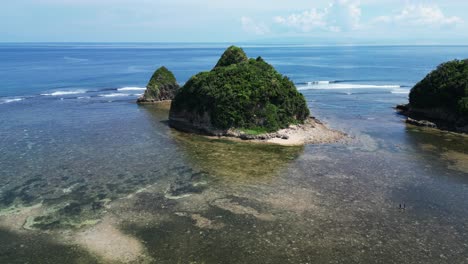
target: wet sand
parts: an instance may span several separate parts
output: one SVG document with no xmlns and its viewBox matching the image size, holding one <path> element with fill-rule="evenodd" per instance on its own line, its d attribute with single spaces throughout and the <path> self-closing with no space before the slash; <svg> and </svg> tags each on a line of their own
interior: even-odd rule
<svg viewBox="0 0 468 264">
<path fill-rule="evenodd" d="M 309 118 L 304 124 L 298 125 L 293 125 L 286 129 L 279 130 L 277 134 L 286 135 L 288 139 L 276 138 L 270 139 L 265 142 L 272 143 L 287 146 L 294 146 L 308 144 L 317 144 L 334 143 L 339 141 L 345 139 L 346 135 L 343 133 L 329 128 L 321 122 L 315 119 Z"/>
<path fill-rule="evenodd" d="M 346 134 L 342 132 L 328 128 L 325 124 L 314 118 L 308 118 L 303 124 L 291 125 L 287 128 L 279 130 L 275 133 L 267 134 L 263 135 L 266 139 L 256 139 L 263 136 L 262 135 L 256 136 L 257 138 L 253 139 L 243 139 L 242 136 L 206 136 L 207 138 L 216 139 L 224 139 L 239 142 L 243 142 L 265 144 L 271 144 L 283 146 L 301 146 L 309 144 L 326 144 L 331 143 L 344 142 L 348 139 Z M 235 135 L 239 133 L 231 133 Z"/>
</svg>

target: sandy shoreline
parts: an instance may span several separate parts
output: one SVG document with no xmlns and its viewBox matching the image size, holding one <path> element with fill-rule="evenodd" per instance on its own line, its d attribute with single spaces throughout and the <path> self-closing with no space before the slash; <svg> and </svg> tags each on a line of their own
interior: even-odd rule
<svg viewBox="0 0 468 264">
<path fill-rule="evenodd" d="M 347 135 L 339 131 L 334 130 L 327 127 L 320 121 L 314 118 L 309 118 L 302 124 L 296 125 L 292 125 L 285 129 L 282 129 L 275 133 L 257 136 L 257 138 L 251 139 L 244 139 L 240 136 L 206 136 L 210 138 L 225 139 L 241 142 L 248 142 L 266 144 L 275 144 L 285 146 L 299 146 L 307 144 L 321 144 L 334 143 L 344 139 Z M 265 140 L 260 138 L 265 137 Z"/>
<path fill-rule="evenodd" d="M 269 143 L 284 145 L 293 145 L 316 144 L 321 144 L 338 142 L 346 137 L 345 133 L 339 131 L 333 130 L 327 127 L 317 119 L 310 118 L 303 124 L 295 126 L 290 126 L 289 128 L 278 131 L 279 134 L 283 134 L 288 136 L 288 139 L 276 138 L 270 139 L 266 141 Z"/>
</svg>

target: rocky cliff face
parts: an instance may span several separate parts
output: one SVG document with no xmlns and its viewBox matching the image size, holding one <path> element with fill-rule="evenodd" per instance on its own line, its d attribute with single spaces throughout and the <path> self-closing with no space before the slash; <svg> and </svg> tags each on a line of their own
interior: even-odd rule
<svg viewBox="0 0 468 264">
<path fill-rule="evenodd" d="M 150 80 L 146 88 L 144 95 L 137 100 L 138 103 L 154 103 L 167 100 L 172 100 L 175 96 L 180 87 L 177 82 L 175 76 L 168 69 L 163 66 L 155 71 Z"/>
<path fill-rule="evenodd" d="M 225 135 L 225 131 L 215 128 L 211 123 L 211 118 L 208 112 L 198 113 L 194 113 L 186 110 L 174 111 L 171 105 L 170 115 L 170 119 L 169 123 L 171 127 L 175 128 L 181 131 L 192 133 L 202 134 L 214 136 L 221 136 Z"/>
</svg>

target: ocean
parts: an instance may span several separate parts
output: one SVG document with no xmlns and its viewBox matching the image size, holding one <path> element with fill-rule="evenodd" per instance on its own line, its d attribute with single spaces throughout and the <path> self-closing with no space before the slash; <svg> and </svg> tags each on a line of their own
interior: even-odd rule
<svg viewBox="0 0 468 264">
<path fill-rule="evenodd" d="M 135 103 L 155 69 L 163 65 L 174 73 L 179 83 L 184 84 L 193 74 L 212 69 L 228 44 L 204 43 L 1 43 L 0 48 L 0 263 L 62 263 L 66 260 L 76 263 L 113 263 L 117 262 L 160 263 L 468 263 L 468 136 L 409 126 L 393 107 L 408 101 L 409 89 L 440 63 L 468 57 L 468 46 L 329 46 L 240 44 L 250 58 L 260 56 L 293 81 L 306 99 L 312 114 L 330 127 L 346 133 L 350 140 L 342 143 L 288 147 L 231 142 L 177 132 L 167 126 L 168 108 L 156 106 L 140 106 Z"/>
</svg>

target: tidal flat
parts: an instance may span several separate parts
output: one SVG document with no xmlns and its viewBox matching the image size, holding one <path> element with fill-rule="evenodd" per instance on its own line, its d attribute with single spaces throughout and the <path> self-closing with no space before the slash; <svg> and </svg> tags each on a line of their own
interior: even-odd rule
<svg viewBox="0 0 468 264">
<path fill-rule="evenodd" d="M 138 105 L 134 103 L 143 89 L 133 85 L 144 85 L 155 68 L 155 61 L 171 68 L 181 81 L 204 69 L 210 69 L 225 47 L 195 47 L 188 45 L 171 48 L 154 45 L 124 47 L 110 44 L 99 48 L 82 44 L 62 44 L 52 47 L 45 44 L 25 44 L 20 47 L 13 45 L 0 47 L 8 56 L 0 62 L 1 73 L 9 88 L 0 92 L 0 133 L 0 263 L 384 263 L 468 263 L 468 140 L 466 136 L 405 125 L 403 117 L 396 114 L 393 107 L 408 101 L 408 89 L 441 62 L 468 53 L 468 47 L 246 47 L 249 57 L 262 56 L 293 80 L 306 99 L 311 113 L 329 127 L 347 134 L 350 140 L 345 142 L 288 147 L 213 139 L 179 132 L 168 128 L 168 106 Z M 313 82 L 322 80 L 336 80 L 341 82 Z M 70 61 L 63 57 L 86 59 Z"/>
<path fill-rule="evenodd" d="M 0 214 L 1 238 L 0 257 L 1 263 L 20 263 L 40 259 L 53 264 L 67 259 L 72 263 L 348 263 L 372 263 L 378 260 L 394 263 L 462 263 L 468 261 L 466 190 L 467 174 L 465 166 L 467 138 L 462 136 L 409 127 L 406 140 L 412 143 L 404 148 L 390 148 L 378 140 L 363 136 L 355 136 L 353 142 L 292 147 L 253 144 L 214 139 L 174 131 L 167 126 L 167 108 L 144 106 L 135 109 L 135 114 L 146 121 L 136 142 L 120 141 L 138 153 L 138 158 L 130 152 L 108 152 L 94 145 L 88 149 L 73 150 L 78 152 L 99 151 L 126 162 L 130 159 L 134 164 L 132 169 L 122 170 L 119 162 L 109 164 L 101 160 L 88 160 L 85 156 L 61 157 L 60 163 L 38 168 L 33 174 L 28 169 L 26 160 L 23 177 L 8 180 L 2 189 L 0 200 L 2 207 Z M 460 181 L 454 188 L 451 181 Z"/>
</svg>

